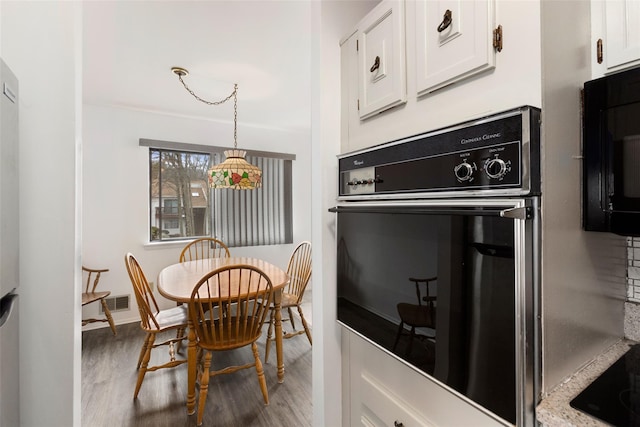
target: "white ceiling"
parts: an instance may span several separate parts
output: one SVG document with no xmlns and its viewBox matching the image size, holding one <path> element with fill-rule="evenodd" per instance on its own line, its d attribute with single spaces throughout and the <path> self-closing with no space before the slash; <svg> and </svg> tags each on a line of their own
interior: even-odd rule
<svg viewBox="0 0 640 427">
<path fill-rule="evenodd" d="M 310 129 L 310 85 L 311 5 L 309 0 L 269 1 L 122 1 L 85 1 L 83 8 L 83 97 L 86 104 L 111 105 L 229 122 L 233 120 L 233 101 L 217 106 L 209 106 L 198 101 L 185 90 L 171 70 L 174 66 L 186 68 L 190 74 L 183 79 L 197 95 L 209 101 L 224 100 L 233 90 L 233 84 L 238 82 L 238 124 L 296 131 Z"/>
</svg>

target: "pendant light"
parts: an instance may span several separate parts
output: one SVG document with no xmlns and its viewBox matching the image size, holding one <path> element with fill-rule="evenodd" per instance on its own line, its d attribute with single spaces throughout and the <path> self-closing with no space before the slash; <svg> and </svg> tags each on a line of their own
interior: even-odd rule
<svg viewBox="0 0 640 427">
<path fill-rule="evenodd" d="M 181 83 L 190 94 L 199 101 L 209 105 L 218 105 L 224 103 L 233 97 L 234 101 L 234 149 L 223 151 L 226 157 L 223 162 L 212 167 L 208 172 L 209 187 L 216 189 L 222 189 L 249 190 L 261 187 L 262 183 L 262 172 L 258 167 L 247 162 L 245 158 L 246 151 L 237 149 L 237 97 L 238 85 L 234 83 L 234 90 L 229 96 L 222 100 L 213 102 L 204 100 L 196 95 L 186 84 L 182 78 L 189 74 L 186 69 L 178 67 L 172 67 L 172 72 L 177 75 Z"/>
</svg>

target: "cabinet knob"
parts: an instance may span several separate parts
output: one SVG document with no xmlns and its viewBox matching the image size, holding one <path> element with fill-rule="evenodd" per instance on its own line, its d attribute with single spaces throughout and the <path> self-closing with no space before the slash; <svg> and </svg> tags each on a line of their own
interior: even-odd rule
<svg viewBox="0 0 640 427">
<path fill-rule="evenodd" d="M 443 17 L 443 20 L 437 28 L 438 33 L 442 32 L 451 25 L 452 21 L 452 14 L 451 10 L 447 9 Z"/>
<path fill-rule="evenodd" d="M 395 422 L 394 420 L 394 427 L 404 427 L 402 422 L 400 422 L 396 420 Z"/>
<path fill-rule="evenodd" d="M 376 56 L 373 64 L 370 69 L 370 72 L 374 72 L 375 70 L 379 68 L 380 64 L 380 57 L 378 56 Z"/>
</svg>

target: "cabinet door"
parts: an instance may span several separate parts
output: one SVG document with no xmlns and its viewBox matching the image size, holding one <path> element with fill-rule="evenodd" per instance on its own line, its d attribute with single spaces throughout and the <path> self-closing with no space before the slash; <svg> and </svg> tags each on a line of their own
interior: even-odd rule
<svg viewBox="0 0 640 427">
<path fill-rule="evenodd" d="M 493 31 L 495 19 L 494 4 L 493 0 L 418 0 L 416 4 L 416 51 L 417 77 L 416 86 L 418 95 L 428 93 L 478 73 L 495 67 L 495 52 L 493 46 Z"/>
<path fill-rule="evenodd" d="M 358 67 L 359 89 L 359 117 L 364 119 L 400 104 L 406 102 L 405 39 L 404 10 L 404 2 L 384 0 L 358 24 Z"/>
<path fill-rule="evenodd" d="M 428 427 L 433 425 L 423 417 L 420 413 L 405 402 L 367 372 L 363 372 L 360 378 L 361 406 L 360 410 L 357 414 L 361 418 L 353 421 L 351 425 L 373 426 L 377 427 L 396 426 L 410 427 L 414 426 L 418 427 Z"/>
<path fill-rule="evenodd" d="M 426 377 L 373 344 L 346 329 L 343 329 L 342 343 L 342 363 L 343 381 L 349 382 L 343 386 L 343 405 L 349 417 L 345 426 L 385 427 L 399 425 L 407 427 L 454 426 L 492 427 L 503 427 L 511 425 L 473 404 L 435 380 Z"/>
<path fill-rule="evenodd" d="M 341 41 L 340 47 L 341 51 L 341 148 L 340 152 L 343 153 L 349 152 L 361 147 L 354 147 L 351 142 L 351 135 L 357 128 L 360 123 L 360 119 L 358 105 L 359 101 L 358 86 L 358 66 L 357 43 L 357 33 L 354 29 L 353 33 Z"/>
<path fill-rule="evenodd" d="M 604 58 L 608 71 L 614 71 L 634 65 L 640 64 L 640 1 L 636 0 L 615 0 L 605 2 L 605 39 Z"/>
</svg>

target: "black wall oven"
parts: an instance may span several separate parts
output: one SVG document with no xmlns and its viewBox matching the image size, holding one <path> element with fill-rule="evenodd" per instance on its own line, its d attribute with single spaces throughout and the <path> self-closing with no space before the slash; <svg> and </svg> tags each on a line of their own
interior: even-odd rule
<svg viewBox="0 0 640 427">
<path fill-rule="evenodd" d="M 540 179 L 539 174 L 539 110 L 531 107 L 521 108 L 339 157 L 340 188 L 337 207 L 330 209 L 337 214 L 338 321 L 353 332 L 495 417 L 515 425 L 533 426 L 539 373 L 538 317 Z M 414 279 L 429 279 L 427 284 Z"/>
</svg>

